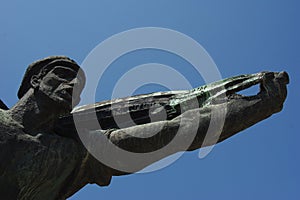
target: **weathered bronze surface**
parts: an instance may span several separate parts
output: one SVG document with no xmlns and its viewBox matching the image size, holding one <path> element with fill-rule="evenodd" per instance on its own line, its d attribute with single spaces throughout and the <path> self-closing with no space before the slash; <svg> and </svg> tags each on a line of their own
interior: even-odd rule
<svg viewBox="0 0 300 200">
<path fill-rule="evenodd" d="M 214 145 L 213 141 L 220 142 L 282 110 L 287 93 L 286 86 L 289 82 L 289 78 L 286 72 L 264 72 L 230 78 L 188 91 L 178 91 L 162 92 L 117 99 L 80 107 L 72 113 L 80 117 L 78 122 L 81 126 L 86 127 L 86 134 L 104 136 L 113 144 L 128 151 L 142 153 L 155 151 L 169 144 L 175 136 L 179 136 L 179 141 L 168 150 L 162 152 L 136 165 L 131 172 L 111 168 L 96 160 L 85 148 L 80 141 L 76 130 L 71 112 L 72 106 L 72 95 L 76 102 L 79 102 L 80 93 L 72 93 L 74 88 L 81 92 L 85 82 L 84 74 L 78 65 L 72 60 L 63 56 L 45 58 L 30 65 L 23 80 L 18 94 L 20 99 L 14 107 L 8 109 L 1 100 L 0 105 L 0 160 L 0 196 L 4 199 L 64 199 L 72 195 L 89 183 L 95 183 L 101 186 L 109 185 L 111 177 L 135 172 L 160 159 L 179 151 L 191 151 L 209 145 Z M 204 141 L 212 116 L 212 110 L 225 109 L 226 109 L 225 121 L 219 135 L 212 135 L 211 140 Z M 239 95 L 238 92 L 256 84 L 260 84 L 260 90 L 256 95 L 250 96 Z M 187 138 L 196 125 L 196 135 L 191 144 L 187 147 L 180 142 Z M 101 130 L 97 126 L 93 127 L 89 122 L 95 115 L 93 115 L 94 107 Z M 150 136 L 148 130 L 155 129 L 163 126 L 155 135 Z M 120 160 L 120 165 L 131 165 L 132 163 Z M 128 120 L 128 114 L 135 123 L 133 126 Z M 183 126 L 184 131 L 178 132 L 179 126 Z M 96 144 L 101 148 L 106 144 Z"/>
</svg>

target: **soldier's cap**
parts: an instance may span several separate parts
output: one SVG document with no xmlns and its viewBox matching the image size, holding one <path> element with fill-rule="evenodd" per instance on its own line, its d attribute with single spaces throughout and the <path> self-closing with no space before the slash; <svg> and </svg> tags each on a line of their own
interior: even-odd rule
<svg viewBox="0 0 300 200">
<path fill-rule="evenodd" d="M 78 73 L 83 81 L 84 83 L 85 81 L 85 77 L 84 73 L 78 64 L 73 60 L 65 56 L 51 56 L 37 61 L 29 65 L 26 71 L 17 94 L 19 99 L 21 99 L 30 88 L 32 87 L 30 81 L 31 83 L 31 77 L 35 75 L 39 75 L 41 71 L 45 72 L 49 72 L 52 69 L 57 66 L 61 66 L 70 68 Z"/>
</svg>

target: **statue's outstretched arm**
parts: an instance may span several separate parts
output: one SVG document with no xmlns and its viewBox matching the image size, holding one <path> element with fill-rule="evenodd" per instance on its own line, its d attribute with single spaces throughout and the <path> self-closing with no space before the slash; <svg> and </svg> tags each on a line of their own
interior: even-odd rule
<svg viewBox="0 0 300 200">
<path fill-rule="evenodd" d="M 90 133 L 93 141 L 90 146 L 93 153 L 105 152 L 105 156 L 109 157 L 112 160 L 116 160 L 112 168 L 117 169 L 113 175 L 120 175 L 137 171 L 156 161 L 179 151 L 191 151 L 206 146 L 213 145 L 226 139 L 247 128 L 281 110 L 287 94 L 286 85 L 289 81 L 287 73 L 283 72 L 279 73 L 267 72 L 256 74 L 256 83 L 260 83 L 260 91 L 257 95 L 251 96 L 244 96 L 229 92 L 224 99 L 211 98 L 209 102 L 201 108 L 189 110 L 171 120 L 162 121 L 111 131 L 106 131 L 105 134 L 109 140 L 102 139 L 98 140 L 96 135 L 103 135 L 103 131 L 95 131 Z M 244 82 L 239 84 L 235 84 L 233 88 L 243 87 Z M 130 153 L 139 153 L 143 156 L 135 156 Z M 99 159 L 105 163 L 105 159 L 100 155 Z"/>
</svg>

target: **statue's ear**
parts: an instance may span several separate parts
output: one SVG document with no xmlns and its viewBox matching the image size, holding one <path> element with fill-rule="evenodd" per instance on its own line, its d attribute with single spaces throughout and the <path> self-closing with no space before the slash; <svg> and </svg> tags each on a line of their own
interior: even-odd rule
<svg viewBox="0 0 300 200">
<path fill-rule="evenodd" d="M 33 88 L 37 88 L 38 87 L 40 83 L 40 78 L 39 80 L 38 76 L 34 75 L 31 77 L 31 82 L 30 80 L 31 85 Z"/>
</svg>

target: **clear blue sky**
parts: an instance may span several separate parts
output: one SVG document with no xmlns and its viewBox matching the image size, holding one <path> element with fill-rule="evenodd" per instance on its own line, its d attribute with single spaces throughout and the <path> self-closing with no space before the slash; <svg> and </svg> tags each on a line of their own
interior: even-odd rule
<svg viewBox="0 0 300 200">
<path fill-rule="evenodd" d="M 198 159 L 198 151 L 184 154 L 177 162 L 161 170 L 146 174 L 139 174 L 113 178 L 110 186 L 101 188 L 94 185 L 88 185 L 69 200 L 103 199 L 108 200 L 126 199 L 137 200 L 170 199 L 241 200 L 263 200 L 267 199 L 278 200 L 286 199 L 293 200 L 300 199 L 300 167 L 299 144 L 300 138 L 298 130 L 299 116 L 300 38 L 300 3 L 296 0 L 254 0 L 250 1 L 230 0 L 225 1 L 209 0 L 193 0 L 181 1 L 177 0 L 151 1 L 132 0 L 72 1 L 14 1 L 3 1 L 0 8 L 0 61 L 1 65 L 0 98 L 11 107 L 17 100 L 16 94 L 22 77 L 28 64 L 38 59 L 51 55 L 66 55 L 81 63 L 91 50 L 102 41 L 115 34 L 132 28 L 152 26 L 174 29 L 191 37 L 204 46 L 217 65 L 223 77 L 247 73 L 254 73 L 265 70 L 276 71 L 286 70 L 290 75 L 291 82 L 288 88 L 289 93 L 283 111 L 216 146 L 205 159 Z M 186 64 L 174 56 L 174 61 L 169 54 L 150 51 L 126 56 L 114 64 L 132 66 L 152 61 L 175 66 L 182 64 L 182 73 L 188 73 L 185 69 Z M 109 97 L 109 91 L 104 91 L 97 96 L 99 101 Z M 154 87 L 144 87 L 145 92 L 158 89 Z M 204 83 L 201 79 L 198 83 L 193 80 L 193 87 Z"/>
</svg>

